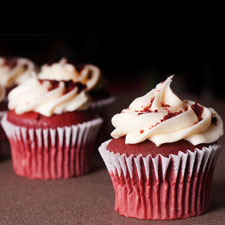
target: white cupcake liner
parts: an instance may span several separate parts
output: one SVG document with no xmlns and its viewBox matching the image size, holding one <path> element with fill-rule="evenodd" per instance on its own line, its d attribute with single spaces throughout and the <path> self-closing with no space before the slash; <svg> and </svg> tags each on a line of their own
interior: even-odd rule
<svg viewBox="0 0 225 225">
<path fill-rule="evenodd" d="M 218 155 L 220 145 L 213 144 L 208 147 L 203 147 L 201 150 L 196 148 L 193 152 L 189 150 L 185 153 L 179 150 L 178 155 L 170 154 L 167 158 L 160 154 L 153 158 L 151 155 L 144 156 L 140 154 L 136 156 L 110 152 L 106 148 L 110 140 L 105 142 L 99 147 L 99 151 L 104 161 L 109 172 L 114 186 L 116 197 L 115 204 L 115 208 L 118 213 L 130 217 L 134 217 L 142 219 L 169 219 L 184 218 L 199 215 L 205 212 L 209 207 L 209 195 L 212 177 L 216 159 Z"/>
<path fill-rule="evenodd" d="M 10 143 L 14 170 L 16 174 L 30 178 L 51 179 L 64 178 L 68 178 L 72 176 L 78 176 L 89 172 L 91 164 L 91 153 L 94 147 L 94 142 L 102 122 L 102 118 L 97 118 L 93 120 L 76 125 L 61 127 L 54 129 L 53 128 L 37 129 L 17 126 L 7 121 L 7 114 L 4 115 L 1 123 L 5 131 Z"/>
</svg>

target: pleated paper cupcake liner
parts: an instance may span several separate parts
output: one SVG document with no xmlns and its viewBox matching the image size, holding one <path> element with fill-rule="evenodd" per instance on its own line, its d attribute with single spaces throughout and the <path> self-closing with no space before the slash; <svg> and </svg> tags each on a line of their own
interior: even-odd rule
<svg viewBox="0 0 225 225">
<path fill-rule="evenodd" d="M 7 113 L 2 120 L 2 124 L 10 143 L 14 171 L 18 175 L 30 178 L 49 179 L 69 178 L 69 177 L 82 175 L 88 173 L 91 168 L 91 154 L 94 147 L 95 139 L 102 123 L 102 119 L 98 118 L 91 121 L 85 122 L 78 125 L 68 126 L 52 129 L 42 129 L 40 128 L 36 129 L 17 126 L 7 121 Z"/>
<path fill-rule="evenodd" d="M 160 154 L 154 158 L 150 154 L 144 157 L 141 153 L 137 156 L 131 155 L 128 157 L 124 154 L 114 153 L 107 150 L 106 147 L 109 142 L 108 140 L 99 147 L 99 151 L 105 163 L 111 177 L 115 192 L 115 210 L 120 214 L 129 217 L 133 217 L 141 219 L 156 219 L 163 220 L 185 218 L 199 215 L 205 212 L 209 209 L 210 194 L 210 190 L 215 163 L 218 154 L 219 145 L 213 144 L 208 147 L 204 147 L 201 149 L 195 149 L 193 153 L 189 150 L 184 154 L 181 150 L 178 155 L 170 154 L 168 158 Z"/>
</svg>

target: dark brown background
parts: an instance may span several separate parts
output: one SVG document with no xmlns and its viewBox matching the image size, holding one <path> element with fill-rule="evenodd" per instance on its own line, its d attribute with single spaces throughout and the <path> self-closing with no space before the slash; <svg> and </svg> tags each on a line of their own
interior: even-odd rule
<svg viewBox="0 0 225 225">
<path fill-rule="evenodd" d="M 222 24 L 218 23 L 197 23 L 199 22 L 177 24 L 173 21 L 165 23 L 168 18 L 162 23 L 151 24 L 146 21 L 141 23 L 135 22 L 109 24 L 102 29 L 97 29 L 96 26 L 90 27 L 84 26 L 79 32 L 60 34 L 49 33 L 31 34 L 0 34 L 0 55 L 13 56 L 20 56 L 27 57 L 35 61 L 39 65 L 51 61 L 58 60 L 62 57 L 66 57 L 75 62 L 87 63 L 92 63 L 98 65 L 102 70 L 108 83 L 111 91 L 128 91 L 131 87 L 142 88 L 145 83 L 148 89 L 154 84 L 159 82 L 171 74 L 176 74 L 182 81 L 184 90 L 190 93 L 198 95 L 207 94 L 220 99 L 225 99 L 225 89 L 223 88 L 224 72 L 225 35 L 222 28 Z M 77 26 L 74 30 L 80 30 Z"/>
</svg>

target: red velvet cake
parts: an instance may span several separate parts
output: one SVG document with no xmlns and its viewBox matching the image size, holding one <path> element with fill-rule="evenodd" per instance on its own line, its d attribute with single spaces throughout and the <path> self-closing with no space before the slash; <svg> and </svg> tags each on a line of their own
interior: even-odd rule
<svg viewBox="0 0 225 225">
<path fill-rule="evenodd" d="M 55 72 L 55 80 L 39 79 L 33 76 L 14 89 L 9 94 L 9 107 L 10 111 L 3 117 L 2 124 L 10 143 L 14 170 L 16 174 L 22 176 L 34 179 L 56 179 L 82 175 L 88 173 L 91 168 L 91 158 L 96 136 L 103 120 L 96 116 L 89 110 L 90 101 L 87 92 L 86 86 L 78 82 L 71 81 L 72 74 L 63 73 L 57 73 L 57 69 Z M 60 80 L 63 76 L 66 80 Z"/>
<path fill-rule="evenodd" d="M 127 217 L 132 217 L 142 219 L 152 219 L 163 220 L 178 219 L 201 215 L 209 209 L 210 201 L 210 190 L 214 168 L 219 151 L 218 139 L 223 135 L 223 123 L 221 117 L 211 108 L 206 108 L 198 103 L 186 100 L 182 101 L 174 94 L 170 88 L 170 84 L 172 81 L 172 76 L 165 81 L 157 85 L 156 88 L 145 95 L 134 100 L 127 109 L 122 110 L 122 112 L 113 116 L 112 123 L 115 129 L 111 134 L 113 139 L 105 142 L 99 147 L 99 151 L 105 163 L 111 178 L 115 192 L 115 210 L 120 214 Z"/>
<path fill-rule="evenodd" d="M 180 151 L 184 153 L 186 153 L 188 149 L 189 151 L 194 152 L 195 148 L 201 149 L 204 147 L 208 147 L 211 145 L 209 144 L 200 144 L 195 146 L 191 143 L 187 141 L 183 140 L 178 141 L 172 144 L 168 143 L 162 144 L 161 146 L 157 147 L 154 142 L 150 141 L 145 141 L 134 145 L 130 144 L 125 144 L 125 137 L 121 137 L 117 139 L 112 139 L 107 146 L 107 150 L 111 152 L 122 154 L 126 154 L 127 158 L 131 155 L 138 156 L 140 153 L 144 156 L 151 154 L 152 157 L 155 157 L 160 154 L 165 157 L 169 157 L 170 153 L 171 154 L 177 155 Z"/>
<path fill-rule="evenodd" d="M 86 122 L 90 121 L 97 118 L 94 114 L 89 111 L 82 111 L 66 112 L 58 115 L 54 114 L 50 117 L 48 117 L 36 112 L 29 112 L 22 114 L 16 114 L 15 111 L 9 111 L 8 113 L 7 120 L 17 126 L 25 127 L 29 128 L 33 128 L 37 129 L 39 128 L 43 129 L 50 128 L 56 129 L 55 128 L 68 126 L 77 125 Z"/>
</svg>

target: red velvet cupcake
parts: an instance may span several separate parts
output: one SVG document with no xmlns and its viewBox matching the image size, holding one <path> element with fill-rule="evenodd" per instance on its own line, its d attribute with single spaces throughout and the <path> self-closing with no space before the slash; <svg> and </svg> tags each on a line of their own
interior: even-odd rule
<svg viewBox="0 0 225 225">
<path fill-rule="evenodd" d="M 36 68 L 33 62 L 27 59 L 18 57 L 0 57 L 0 111 L 0 119 L 1 121 L 2 115 L 8 110 L 7 103 L 8 105 L 7 96 L 8 94 L 11 89 L 26 80 L 31 74 L 35 72 Z M 7 138 L 1 126 L 0 127 L 0 157 L 4 157 L 9 155 Z"/>
<path fill-rule="evenodd" d="M 14 89 L 9 94 L 9 107 L 10 111 L 3 117 L 2 124 L 10 143 L 14 170 L 16 174 L 22 176 L 30 178 L 49 179 L 68 178 L 85 174 L 91 170 L 91 154 L 93 149 L 96 136 L 102 122 L 102 119 L 94 115 L 88 108 L 90 104 L 86 86 L 78 82 L 73 82 L 70 78 L 67 73 L 55 73 L 55 80 L 49 79 L 39 79 L 36 77 L 32 77 Z"/>
<path fill-rule="evenodd" d="M 105 163 L 111 177 L 115 192 L 115 210 L 120 214 L 129 217 L 133 217 L 141 219 L 155 219 L 162 220 L 186 218 L 199 215 L 206 212 L 209 208 L 210 190 L 212 178 L 219 147 L 217 141 L 223 134 L 223 123 L 219 115 L 212 109 L 191 101 L 182 101 L 170 90 L 171 76 L 166 81 L 159 84 L 151 91 L 145 95 L 136 99 L 130 104 L 129 108 L 116 115 L 112 119 L 112 123 L 115 128 L 111 135 L 115 138 L 102 144 L 99 149 L 101 155 Z"/>
</svg>

